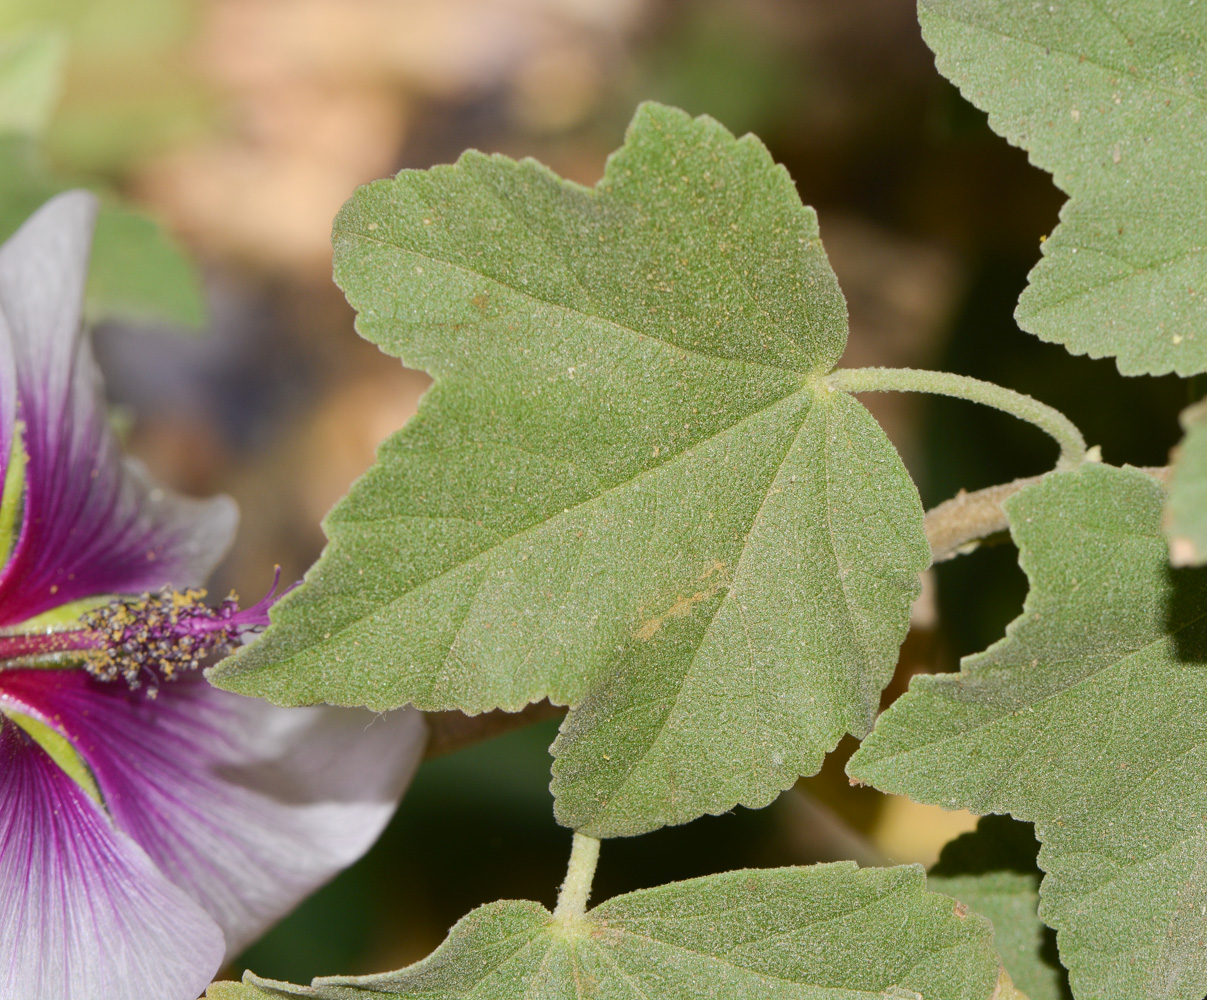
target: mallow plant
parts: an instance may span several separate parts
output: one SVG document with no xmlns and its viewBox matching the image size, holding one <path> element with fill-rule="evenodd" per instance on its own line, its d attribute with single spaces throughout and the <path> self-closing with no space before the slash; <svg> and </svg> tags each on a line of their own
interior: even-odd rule
<svg viewBox="0 0 1207 1000">
<path fill-rule="evenodd" d="M 220 545 L 223 507 L 203 507 L 182 523 L 153 504 L 118 518 L 140 481 L 117 478 L 83 531 L 94 486 L 46 488 L 47 438 L 70 452 L 101 421 L 38 409 L 70 364 L 38 367 L 21 319 L 53 308 L 10 296 L 28 287 L 26 252 L 9 252 L 0 271 L 16 385 L 3 511 L 13 553 L 54 551 L 0 593 L 20 606 L 2 674 L 6 743 L 3 877 L 17 844 L 51 875 L 1 912 L 7 942 L 34 927 L 70 971 L 100 942 L 61 910 L 144 882 L 81 876 L 80 898 L 45 904 L 69 872 L 146 872 L 140 941 L 189 919 L 229 927 L 229 914 L 129 812 L 137 800 L 178 802 L 190 753 L 172 753 L 161 783 L 111 765 L 66 707 L 85 697 L 138 717 L 113 744 L 164 732 L 182 742 L 227 699 L 187 669 L 203 647 L 234 652 L 207 673 L 213 686 L 283 705 L 514 712 L 543 699 L 568 709 L 552 748 L 553 817 L 575 832 L 557 907 L 508 899 L 469 912 L 429 957 L 402 970 L 295 985 L 256 977 L 209 986 L 214 1000 L 403 998 L 1039 998 L 1201 1000 L 1207 985 L 1207 410 L 1192 406 L 1172 468 L 1112 467 L 1061 412 L 1002 387 L 944 372 L 841 368 L 848 316 L 813 212 L 755 136 L 736 138 L 713 120 L 646 103 L 593 189 L 563 181 L 538 163 L 468 152 L 455 165 L 402 173 L 356 191 L 334 222 L 335 272 L 365 338 L 435 379 L 418 412 L 324 522 L 330 545 L 301 585 L 276 602 L 262 638 L 239 644 L 266 609 L 203 608 L 185 590 Z M 1183 0 L 920 0 L 920 21 L 941 71 L 1070 196 L 1015 312 L 1023 330 L 1139 376 L 1207 373 L 1207 4 Z M 863 740 L 847 768 L 852 781 L 985 815 L 978 829 L 947 846 L 936 868 L 824 865 L 729 872 L 587 903 L 602 843 L 742 807 L 759 808 L 818 767 L 846 733 Z M 1049 434 L 1059 452 L 1048 475 L 959 496 L 924 515 L 912 478 L 857 394 L 888 391 L 941 393 L 1005 411 Z M 878 716 L 924 569 L 1008 530 L 1030 585 L 1024 608 L 1002 638 L 952 674 L 923 676 Z M 221 845 L 204 860 L 224 872 L 250 839 L 272 884 L 299 854 L 263 817 L 203 810 Z M 128 995 L 161 996 L 170 964 L 205 965 L 148 945 Z M 72 814 L 87 817 L 85 842 L 119 859 L 91 869 L 46 832 Z M 169 645 L 164 661 L 114 649 L 108 637 L 120 627 Z M 108 526 L 156 557 L 154 569 L 108 556 Z M 260 701 L 229 739 L 263 739 Z M 386 764 L 372 756 L 349 769 L 361 780 Z"/>
</svg>

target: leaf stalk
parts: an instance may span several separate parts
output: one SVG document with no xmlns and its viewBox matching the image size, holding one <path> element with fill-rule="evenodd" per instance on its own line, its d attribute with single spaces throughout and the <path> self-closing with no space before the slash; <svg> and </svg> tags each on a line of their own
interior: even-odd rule
<svg viewBox="0 0 1207 1000">
<path fill-rule="evenodd" d="M 563 923 L 571 923 L 585 916 L 587 902 L 589 898 L 600 849 L 600 840 L 575 832 L 566 877 L 561 887 L 553 917 Z"/>
<path fill-rule="evenodd" d="M 824 381 L 833 388 L 848 392 L 901 391 L 930 393 L 964 399 L 1000 410 L 1034 425 L 1054 439 L 1061 448 L 1057 469 L 1074 469 L 1085 460 L 1087 449 L 1084 437 L 1076 426 L 1061 412 L 1027 395 L 982 380 L 950 373 L 904 368 L 869 368 L 836 369 Z"/>
</svg>

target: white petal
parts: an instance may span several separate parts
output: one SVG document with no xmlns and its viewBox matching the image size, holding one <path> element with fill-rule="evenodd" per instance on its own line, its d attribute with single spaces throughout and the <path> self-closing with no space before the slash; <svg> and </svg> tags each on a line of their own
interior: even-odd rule
<svg viewBox="0 0 1207 1000">
<path fill-rule="evenodd" d="M 151 701 L 118 685 L 100 683 L 78 670 L 7 670 L 3 679 L 4 698 L 51 722 L 68 736 L 91 768 L 118 828 L 135 838 L 167 876 L 199 902 L 223 928 L 232 955 L 326 880 L 365 853 L 387 823 L 422 756 L 427 731 L 421 715 L 411 708 L 379 715 L 363 710 L 325 707 L 286 709 L 218 690 L 196 675 L 163 685 Z"/>
<path fill-rule="evenodd" d="M 330 707 L 284 708 L 210 689 L 223 698 L 242 700 L 243 732 L 248 761 L 222 769 L 225 777 L 240 794 L 227 800 L 227 826 L 239 830 L 240 853 L 223 854 L 223 878 L 235 891 L 216 892 L 217 886 L 200 886 L 202 903 L 227 931 L 229 954 L 234 955 L 319 886 L 367 852 L 388 823 L 423 756 L 428 731 L 421 713 L 410 708 L 379 714 L 359 709 Z"/>
<path fill-rule="evenodd" d="M 0 720 L 0 997 L 28 1000 L 195 1000 L 217 970 L 223 955 L 223 938 L 215 922 L 181 890 L 169 882 L 131 839 L 115 831 L 93 801 L 13 723 Z"/>
<path fill-rule="evenodd" d="M 51 199 L 0 247 L 0 303 L 9 326 L 21 385 L 35 398 L 63 401 L 76 374 L 74 365 L 93 228 L 97 211 L 97 198 L 83 191 L 72 191 Z"/>
</svg>

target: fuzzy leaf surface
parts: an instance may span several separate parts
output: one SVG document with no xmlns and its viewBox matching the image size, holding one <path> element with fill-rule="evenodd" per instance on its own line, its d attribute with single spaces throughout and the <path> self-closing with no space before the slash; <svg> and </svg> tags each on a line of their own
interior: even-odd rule
<svg viewBox="0 0 1207 1000">
<path fill-rule="evenodd" d="M 331 544 L 302 587 L 279 603 L 266 636 L 211 673 L 220 686 L 290 704 L 324 701 L 383 709 L 410 702 L 424 709 L 515 710 L 542 698 L 573 707 L 557 741 L 554 789 L 560 822 L 597 837 L 634 834 L 742 805 L 761 806 L 819 764 L 844 732 L 866 733 L 891 672 L 921 571 L 929 562 L 917 493 L 888 440 L 860 404 L 822 383 L 846 344 L 846 307 L 820 243 L 815 214 L 801 204 L 789 177 L 753 136 L 737 140 L 712 120 L 646 104 L 594 190 L 564 182 L 536 162 L 467 153 L 455 166 L 405 172 L 364 188 L 345 206 L 335 225 L 336 276 L 357 311 L 360 333 L 436 379 L 417 416 L 379 450 L 378 462 L 325 521 Z"/>
<path fill-rule="evenodd" d="M 1207 876 L 1207 570 L 1170 570 L 1161 523 L 1164 489 L 1141 471 L 1088 464 L 1077 471 L 1052 474 L 1004 502 L 1030 588 L 1023 612 L 997 644 L 963 662 L 960 674 L 915 678 L 908 693 L 888 710 L 848 765 L 849 774 L 885 790 L 980 813 L 1003 812 L 1035 823 L 1042 880 L 1040 915 L 1054 929 L 1075 997 L 1109 1000 L 1201 999 L 1207 991 Z"/>
<path fill-rule="evenodd" d="M 924 873 L 917 867 L 860 870 L 851 862 L 805 868 L 737 871 L 631 893 L 608 900 L 571 924 L 562 924 L 536 902 L 505 901 L 484 905 L 461 920 L 438 949 L 426 959 L 398 972 L 375 976 L 323 978 L 307 988 L 246 977 L 242 992 L 215 993 L 224 1000 L 257 1000 L 293 996 L 340 1000 L 372 997 L 447 1000 L 485 996 L 495 1000 L 586 1000 L 696 1000 L 700 998 L 758 1000 L 985 1000 L 1012 995 L 991 944 L 991 930 L 985 919 L 958 911 L 952 899 L 926 891 Z"/>
<path fill-rule="evenodd" d="M 1207 563 L 1207 401 L 1201 401 L 1181 413 L 1181 421 L 1185 436 L 1174 452 L 1169 489 L 1170 493 L 1165 512 L 1165 528 L 1170 547 L 1170 560 L 1176 566 L 1195 566 Z"/>
<path fill-rule="evenodd" d="M 1057 958 L 1050 932 L 1038 918 L 1039 888 L 1042 873 L 1036 865 L 1037 844 L 1030 826 L 999 815 L 982 817 L 975 831 L 959 836 L 944 847 L 938 862 L 927 874 L 928 889 L 951 896 L 993 922 L 995 947 L 1014 985 L 1030 1000 L 1066 1000 L 1066 975 Z"/>
<path fill-rule="evenodd" d="M 1114 356 L 1123 374 L 1197 373 L 1207 369 L 1207 169 L 1207 7 L 1184 0 L 919 0 L 919 17 L 941 73 L 956 83 L 966 98 L 987 112 L 993 129 L 1028 152 L 1033 163 L 1052 172 L 1056 184 L 1070 197 L 1020 300 L 1016 317 L 1023 328 L 1080 355 Z"/>
</svg>

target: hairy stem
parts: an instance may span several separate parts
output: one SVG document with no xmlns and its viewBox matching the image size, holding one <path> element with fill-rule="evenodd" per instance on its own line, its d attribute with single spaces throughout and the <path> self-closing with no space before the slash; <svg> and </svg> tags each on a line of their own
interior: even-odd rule
<svg viewBox="0 0 1207 1000">
<path fill-rule="evenodd" d="M 962 491 L 954 497 L 927 511 L 924 522 L 926 535 L 932 551 L 932 561 L 938 563 L 972 550 L 978 542 L 990 536 L 1006 532 L 1009 526 L 1002 502 L 1023 488 L 1040 480 L 1042 475 L 1017 479 L 970 493 Z M 1168 481 L 1169 467 L 1144 467 L 1140 470 L 1164 483 Z"/>
<path fill-rule="evenodd" d="M 970 493 L 964 491 L 926 512 L 924 523 L 926 535 L 932 551 L 932 562 L 939 563 L 972 550 L 981 540 L 1008 530 L 1008 521 L 1000 503 L 1026 486 L 1039 481 L 1042 476 L 1034 476 L 1015 480 Z"/>
<path fill-rule="evenodd" d="M 571 922 L 585 915 L 600 848 L 600 841 L 575 831 L 566 877 L 561 887 L 553 917 L 563 922 Z"/>
<path fill-rule="evenodd" d="M 910 369 L 873 368 L 837 369 L 825 379 L 834 388 L 849 392 L 892 391 L 924 392 L 961 398 L 999 409 L 1034 425 L 1056 440 L 1062 452 L 1056 468 L 1074 468 L 1084 460 L 1087 448 L 1082 434 L 1070 420 L 1057 410 L 1028 396 L 982 380 L 950 373 Z"/>
</svg>

